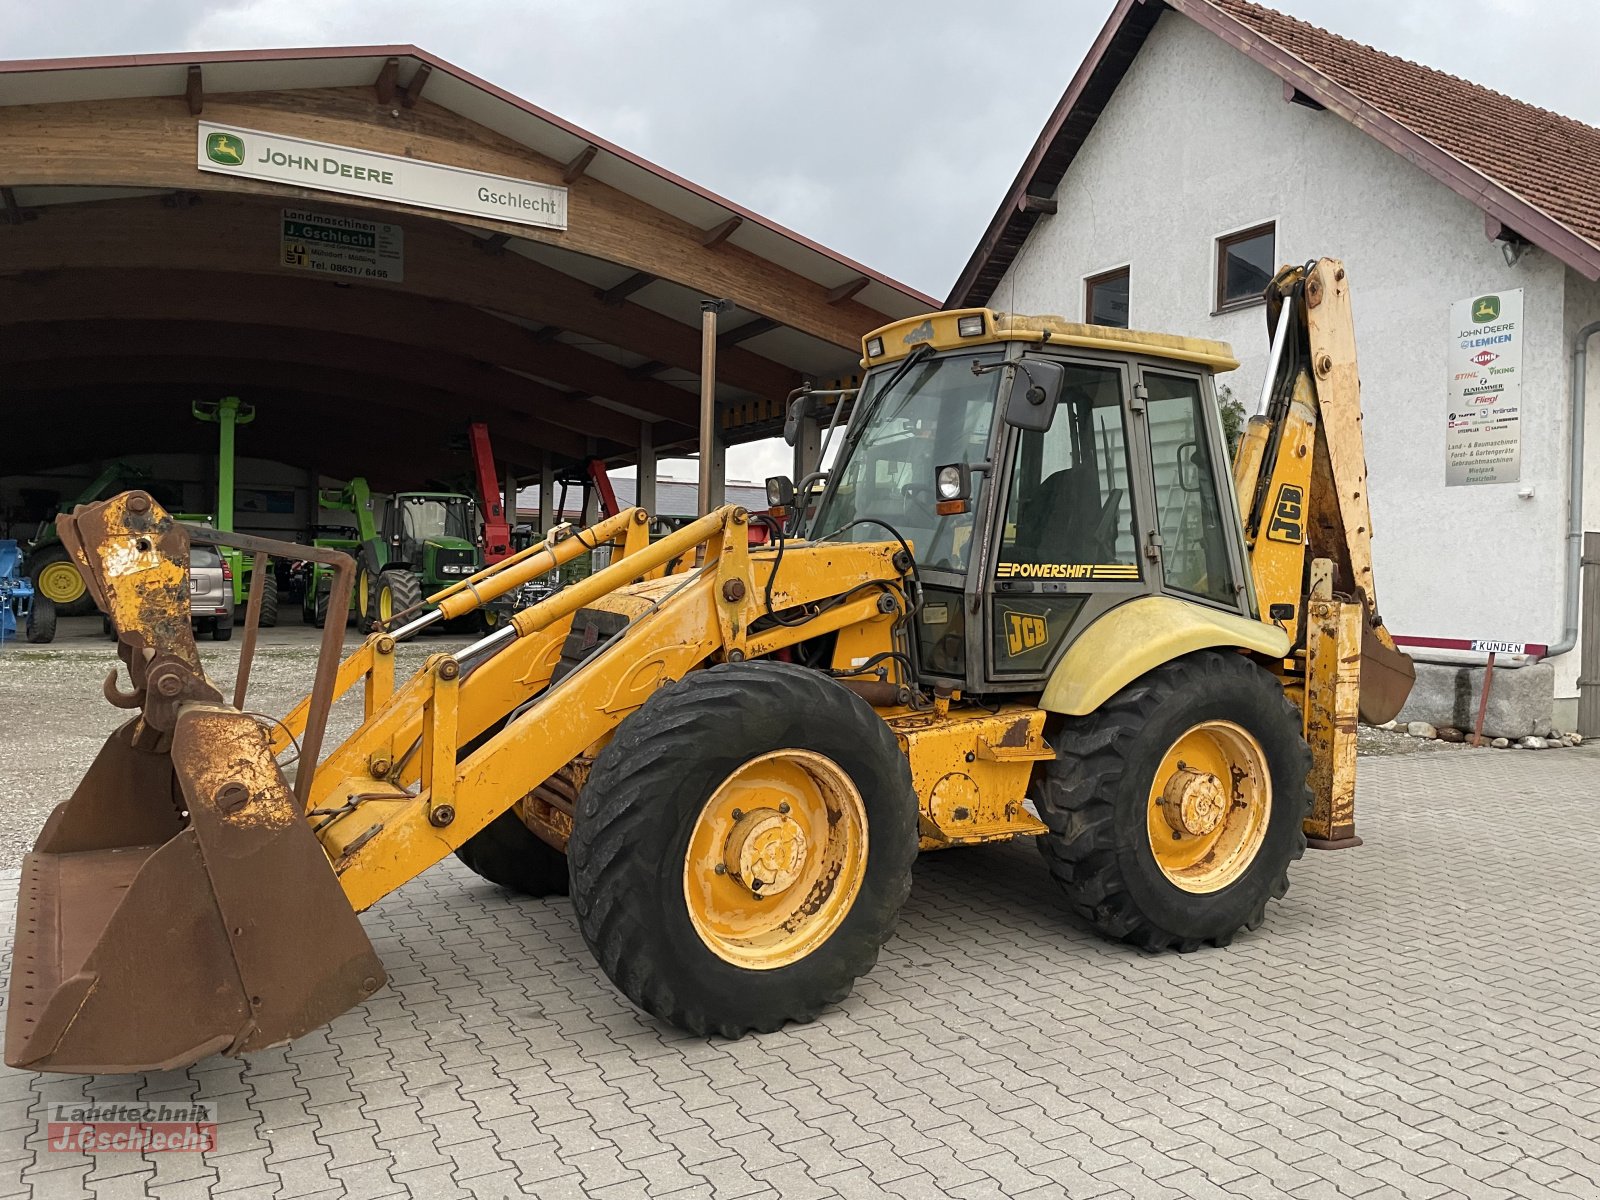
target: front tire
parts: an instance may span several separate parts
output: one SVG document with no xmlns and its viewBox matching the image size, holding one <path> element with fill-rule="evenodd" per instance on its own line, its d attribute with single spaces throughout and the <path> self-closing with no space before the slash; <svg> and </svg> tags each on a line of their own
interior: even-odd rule
<svg viewBox="0 0 1600 1200">
<path fill-rule="evenodd" d="M 51 599 L 36 592 L 32 599 L 28 616 L 25 623 L 25 636 L 28 643 L 43 644 L 53 641 L 57 628 L 57 606 Z"/>
<path fill-rule="evenodd" d="M 1038 839 L 1040 847 L 1074 914 L 1104 936 L 1149 950 L 1192 951 L 1204 943 L 1225 946 L 1239 930 L 1259 927 L 1267 903 L 1287 893 L 1289 864 L 1305 852 L 1303 821 L 1310 807 L 1310 751 L 1301 734 L 1301 717 L 1274 677 L 1239 653 L 1207 650 L 1166 663 L 1123 689 L 1091 715 L 1065 718 L 1052 739 L 1059 757 L 1037 774 L 1032 796 L 1050 832 Z"/>
<path fill-rule="evenodd" d="M 423 597 L 421 582 L 415 573 L 402 567 L 384 571 L 379 578 L 378 584 L 376 622 L 375 628 L 388 629 L 392 620 L 400 614 L 421 604 Z"/>
<path fill-rule="evenodd" d="M 639 1007 L 691 1033 L 732 1038 L 813 1018 L 848 995 L 856 979 L 872 968 L 908 894 L 918 843 L 917 803 L 908 766 L 889 727 L 858 696 L 814 671 L 779 663 L 739 663 L 703 669 L 657 691 L 623 723 L 596 761 L 582 792 L 568 850 L 574 905 L 584 939 L 611 980 Z"/>
</svg>

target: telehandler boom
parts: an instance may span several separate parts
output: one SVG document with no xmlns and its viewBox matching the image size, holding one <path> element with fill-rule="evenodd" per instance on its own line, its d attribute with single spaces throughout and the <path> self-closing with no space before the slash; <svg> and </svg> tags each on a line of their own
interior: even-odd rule
<svg viewBox="0 0 1600 1200">
<path fill-rule="evenodd" d="M 344 556 L 180 525 L 137 490 L 63 516 L 59 531 L 117 634 L 132 691 L 107 680 L 107 699 L 133 712 L 47 823 L 23 869 L 4 1057 L 12 1066 L 91 1073 L 172 1068 L 214 1053 L 243 1054 L 296 1037 L 373 994 L 386 977 L 356 915 L 451 853 L 493 883 L 534 895 L 570 893 L 581 933 L 616 986 L 647 1012 L 695 1033 L 734 1037 L 812 1018 L 845 996 L 891 934 L 919 851 L 1033 835 L 1074 913 L 1110 938 L 1151 950 L 1192 950 L 1256 928 L 1307 844 L 1351 845 L 1357 706 L 1379 721 L 1402 703 L 1410 677 L 1376 613 L 1348 282 L 1339 263 L 1323 259 L 1273 281 L 1273 378 L 1230 474 L 1212 377 L 1237 365 L 1224 344 L 970 309 L 899 321 L 864 339 L 866 376 L 809 529 L 729 505 L 652 543 L 647 513 L 629 508 L 581 531 L 568 526 L 432 596 L 426 613 L 375 633 L 340 663 L 340 631 L 330 622 L 311 694 L 279 722 L 244 709 L 254 629 L 249 628 L 231 704 L 203 674 L 183 599 L 190 539 L 335 565 L 334 609 L 347 602 L 353 568 Z M 408 681 L 395 680 L 395 645 L 428 625 L 457 618 L 603 544 L 611 562 L 460 651 L 433 653 Z M 360 690 L 361 726 L 324 758 L 321 747 L 333 699 Z M 750 522 L 766 523 L 772 543 L 751 548 Z M 769 488 L 779 510 L 793 490 L 780 479 Z"/>
</svg>

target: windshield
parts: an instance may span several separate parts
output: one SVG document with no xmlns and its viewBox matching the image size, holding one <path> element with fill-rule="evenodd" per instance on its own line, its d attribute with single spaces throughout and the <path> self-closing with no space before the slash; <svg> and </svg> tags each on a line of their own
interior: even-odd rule
<svg viewBox="0 0 1600 1200">
<path fill-rule="evenodd" d="M 877 394 L 903 364 L 882 368 L 866 381 L 848 439 L 832 472 L 831 486 L 812 528 L 823 536 L 859 519 L 871 518 L 894 527 L 912 546 L 919 565 L 928 568 L 965 571 L 980 489 L 988 484 L 986 476 L 973 473 L 974 494 L 967 513 L 942 517 L 937 514 L 933 480 L 938 466 L 962 462 L 973 464 L 985 461 L 1000 371 L 974 376 L 973 361 L 996 362 L 998 355 L 934 357 L 911 366 L 885 395 Z M 839 535 L 850 541 L 881 541 L 891 536 L 879 525 L 863 525 Z"/>
<path fill-rule="evenodd" d="M 442 537 L 473 540 L 468 524 L 467 502 L 464 497 L 447 499 L 433 497 L 407 496 L 401 498 L 405 532 L 407 537 L 420 541 Z"/>
</svg>

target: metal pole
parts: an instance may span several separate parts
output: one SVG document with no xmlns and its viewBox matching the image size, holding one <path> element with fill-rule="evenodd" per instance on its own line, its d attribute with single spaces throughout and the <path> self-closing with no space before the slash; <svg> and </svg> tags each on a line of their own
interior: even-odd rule
<svg viewBox="0 0 1600 1200">
<path fill-rule="evenodd" d="M 1473 734 L 1472 744 L 1475 748 L 1481 746 L 1483 725 L 1489 700 L 1493 673 L 1496 657 L 1495 652 L 1490 651 L 1487 659 L 1481 696 Z"/>
<path fill-rule="evenodd" d="M 702 517 L 711 511 L 716 406 L 715 401 L 715 384 L 717 321 L 718 314 L 730 306 L 727 300 L 703 300 L 701 304 L 702 316 L 702 337 L 698 495 L 698 512 Z"/>
</svg>

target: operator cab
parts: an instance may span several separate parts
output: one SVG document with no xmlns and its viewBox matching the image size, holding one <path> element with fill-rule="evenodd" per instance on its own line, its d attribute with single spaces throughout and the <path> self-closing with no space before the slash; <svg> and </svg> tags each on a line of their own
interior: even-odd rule
<svg viewBox="0 0 1600 1200">
<path fill-rule="evenodd" d="M 452 493 L 397 493 L 386 509 L 384 535 L 389 544 L 390 562 L 405 562 L 413 570 L 425 575 L 470 575 L 475 568 L 476 522 L 475 505 L 469 496 Z"/>
<path fill-rule="evenodd" d="M 840 449 L 808 532 L 812 538 L 873 542 L 901 536 L 913 547 L 925 597 L 914 622 L 922 681 L 975 693 L 1038 691 L 1077 635 L 1106 611 L 1135 597 L 1168 594 L 1246 618 L 1256 615 L 1212 377 L 1238 365 L 1223 343 L 972 309 L 915 318 L 876 330 L 864 340 L 863 378 Z"/>
</svg>

